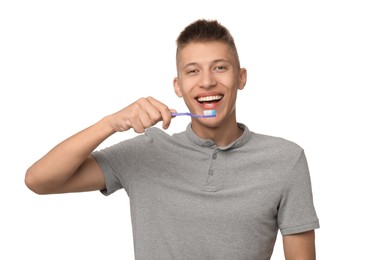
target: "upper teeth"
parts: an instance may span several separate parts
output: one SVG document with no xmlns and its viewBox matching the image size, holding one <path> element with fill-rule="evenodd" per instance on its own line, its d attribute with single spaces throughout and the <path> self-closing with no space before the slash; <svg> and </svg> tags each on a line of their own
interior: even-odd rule
<svg viewBox="0 0 390 260">
<path fill-rule="evenodd" d="M 213 96 L 210 96 L 200 97 L 197 99 L 199 102 L 210 101 L 218 100 L 222 99 L 223 96 L 221 95 L 217 95 Z"/>
</svg>

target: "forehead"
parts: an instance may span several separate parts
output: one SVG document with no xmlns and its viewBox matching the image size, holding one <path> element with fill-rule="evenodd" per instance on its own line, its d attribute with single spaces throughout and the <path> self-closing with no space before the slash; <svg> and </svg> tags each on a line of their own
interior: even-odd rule
<svg viewBox="0 0 390 260">
<path fill-rule="evenodd" d="M 214 41 L 209 42 L 192 42 L 188 44 L 182 48 L 178 51 L 177 59 L 177 63 L 178 67 L 182 67 L 189 63 L 200 64 L 207 64 L 213 61 L 223 59 L 221 60 L 226 60 L 234 64 L 237 62 L 233 51 L 229 45 L 222 42 Z"/>
</svg>

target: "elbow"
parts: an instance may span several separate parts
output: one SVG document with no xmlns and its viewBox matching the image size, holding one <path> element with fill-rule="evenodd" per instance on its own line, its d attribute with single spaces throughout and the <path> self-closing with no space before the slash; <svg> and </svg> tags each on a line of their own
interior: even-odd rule
<svg viewBox="0 0 390 260">
<path fill-rule="evenodd" d="M 35 193 L 39 195 L 43 195 L 48 194 L 50 193 L 45 190 L 45 185 L 40 181 L 39 180 L 39 173 L 31 169 L 31 166 L 26 172 L 24 181 L 26 186 L 32 191 Z"/>
</svg>

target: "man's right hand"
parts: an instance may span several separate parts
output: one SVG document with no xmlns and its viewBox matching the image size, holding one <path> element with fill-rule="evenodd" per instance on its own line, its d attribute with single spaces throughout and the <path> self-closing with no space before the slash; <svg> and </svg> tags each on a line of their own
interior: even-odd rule
<svg viewBox="0 0 390 260">
<path fill-rule="evenodd" d="M 170 109 L 164 104 L 157 100 L 151 97 L 141 98 L 123 109 L 117 112 L 106 117 L 110 126 L 111 126 L 114 131 L 119 132 L 127 131 L 131 128 L 138 133 L 142 133 L 148 128 L 154 125 L 160 121 L 164 122 L 162 126 L 166 130 L 169 126 L 172 118 L 171 113 L 176 111 Z"/>
</svg>

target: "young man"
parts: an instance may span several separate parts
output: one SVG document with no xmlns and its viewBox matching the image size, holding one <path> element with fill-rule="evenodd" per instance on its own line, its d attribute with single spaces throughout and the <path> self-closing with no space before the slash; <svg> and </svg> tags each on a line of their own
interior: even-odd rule
<svg viewBox="0 0 390 260">
<path fill-rule="evenodd" d="M 153 125 L 161 121 L 164 129 L 168 128 L 175 111 L 152 97 L 142 98 L 120 111 L 105 117 L 95 124 L 60 143 L 27 170 L 25 182 L 29 188 L 39 194 L 74 192 L 100 190 L 103 194 L 108 195 L 123 187 L 129 195 L 134 239 L 135 259 L 270 259 L 278 231 L 282 232 L 285 259 L 315 259 L 314 229 L 318 228 L 319 224 L 313 204 L 309 173 L 303 149 L 288 140 L 253 133 L 244 125 L 236 122 L 235 104 L 238 90 L 242 90 L 246 84 L 247 70 L 241 67 L 234 41 L 228 30 L 216 21 L 198 20 L 186 27 L 177 40 L 177 75 L 173 83 L 176 94 L 183 98 L 191 113 L 202 115 L 204 110 L 216 110 L 216 118 L 193 118 L 185 131 L 171 136 Z M 143 134 L 99 151 L 94 151 L 104 140 L 116 132 L 130 130 Z"/>
</svg>

